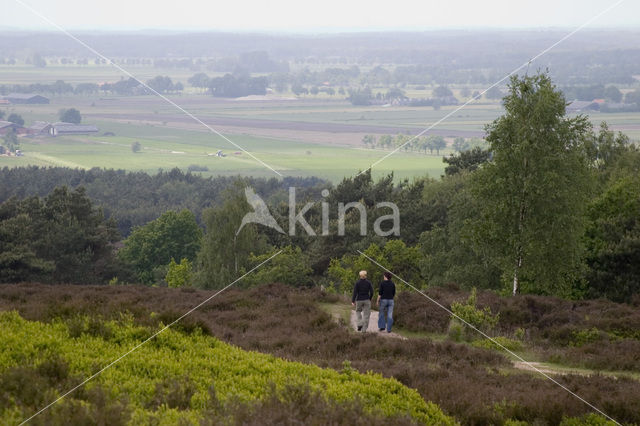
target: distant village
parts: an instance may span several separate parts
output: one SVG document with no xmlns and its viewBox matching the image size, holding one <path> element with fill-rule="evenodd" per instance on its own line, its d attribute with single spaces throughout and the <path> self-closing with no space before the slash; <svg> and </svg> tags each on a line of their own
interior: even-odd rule
<svg viewBox="0 0 640 426">
<path fill-rule="evenodd" d="M 64 122 L 56 122 L 52 123 L 41 121 L 35 121 L 29 126 L 19 124 L 8 121 L 0 120 L 0 137 L 3 137 L 12 132 L 17 136 L 26 137 L 53 137 L 65 135 L 94 134 L 100 130 L 94 125 L 77 124 Z M 0 106 L 32 104 L 49 104 L 50 100 L 46 97 L 35 94 L 27 94 L 15 93 L 0 97 Z M 0 146 L 0 155 L 7 156 L 22 156 L 21 150 L 17 149 L 12 153 L 9 149 Z"/>
</svg>

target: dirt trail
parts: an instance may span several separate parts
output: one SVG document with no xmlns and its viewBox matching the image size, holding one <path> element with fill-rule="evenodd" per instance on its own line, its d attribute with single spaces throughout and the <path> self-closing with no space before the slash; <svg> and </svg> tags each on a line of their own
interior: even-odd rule
<svg viewBox="0 0 640 426">
<path fill-rule="evenodd" d="M 407 340 L 407 338 L 398 334 L 394 332 L 389 333 L 385 331 L 378 331 L 378 321 L 379 315 L 378 311 L 371 310 L 369 322 L 369 326 L 367 330 L 370 333 L 375 333 L 381 337 L 402 339 L 403 340 Z M 353 330 L 357 330 L 356 312 L 352 308 L 351 313 L 351 326 Z"/>
<path fill-rule="evenodd" d="M 577 374 L 578 373 L 568 371 L 564 371 L 561 369 L 555 369 L 551 367 L 546 366 L 539 362 L 533 362 L 513 361 L 513 366 L 518 369 L 540 373 L 555 375 Z"/>
</svg>

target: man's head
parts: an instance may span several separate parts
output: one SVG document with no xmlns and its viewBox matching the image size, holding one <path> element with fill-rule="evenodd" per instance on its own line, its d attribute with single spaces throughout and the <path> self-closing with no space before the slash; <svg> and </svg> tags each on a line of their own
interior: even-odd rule
<svg viewBox="0 0 640 426">
<path fill-rule="evenodd" d="M 384 279 L 386 280 L 390 280 L 392 276 L 390 272 L 389 271 L 385 271 L 383 275 L 384 275 Z"/>
<path fill-rule="evenodd" d="M 367 271 L 365 270 L 363 270 L 359 272 L 359 275 L 360 279 L 366 279 L 367 277 Z"/>
</svg>

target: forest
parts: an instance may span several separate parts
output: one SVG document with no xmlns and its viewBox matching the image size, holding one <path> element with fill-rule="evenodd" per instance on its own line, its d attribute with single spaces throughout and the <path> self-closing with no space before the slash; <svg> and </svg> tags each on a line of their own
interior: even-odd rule
<svg viewBox="0 0 640 426">
<path fill-rule="evenodd" d="M 28 281 L 86 283 L 138 283 L 166 285 L 171 271 L 181 267 L 189 277 L 180 284 L 208 288 L 219 288 L 278 250 L 284 251 L 255 276 L 297 286 L 320 285 L 338 292 L 347 292 L 352 275 L 368 263 L 356 254 L 360 249 L 420 288 L 454 283 L 464 289 L 479 288 L 515 294 L 520 292 L 577 299 L 604 297 L 617 302 L 630 302 L 637 298 L 640 282 L 640 226 L 637 213 L 640 209 L 640 150 L 625 135 L 609 130 L 606 123 L 593 130 L 584 116 L 565 117 L 565 98 L 544 73 L 533 77 L 514 78 L 504 102 L 506 114 L 486 126 L 488 151 L 478 148 L 457 153 L 443 159 L 449 165 L 441 179 L 425 177 L 394 183 L 392 174 L 374 182 L 369 171 L 346 179 L 334 186 L 318 179 L 204 178 L 177 170 L 149 174 L 95 169 L 86 171 L 54 168 L 3 168 L 0 214 L 3 243 L 0 259 L 3 282 Z M 322 189 L 330 190 L 326 201 L 330 206 L 360 200 L 366 208 L 368 233 L 360 236 L 361 218 L 356 210 L 349 211 L 345 219 L 345 236 L 337 236 L 338 218 L 335 211 L 329 212 L 329 235 L 318 239 L 306 234 L 286 235 L 251 223 L 235 236 L 243 215 L 251 210 L 242 188 L 250 186 L 265 199 L 277 223 L 286 223 L 290 213 L 287 203 L 287 187 L 299 188 L 296 201 L 300 207 L 312 202 L 304 217 L 313 229 L 320 229 Z M 379 201 L 394 202 L 400 211 L 401 232 L 399 238 L 376 236 L 370 225 L 384 213 L 374 208 Z M 527 137 L 520 141 L 516 136 L 526 121 Z M 75 232 L 61 232 L 72 222 Z M 549 138 L 549 128 L 554 129 L 555 138 Z"/>
</svg>

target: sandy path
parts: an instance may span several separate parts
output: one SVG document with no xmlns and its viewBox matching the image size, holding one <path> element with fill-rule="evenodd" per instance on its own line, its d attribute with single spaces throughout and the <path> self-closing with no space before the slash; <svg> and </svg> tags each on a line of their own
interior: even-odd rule
<svg viewBox="0 0 640 426">
<path fill-rule="evenodd" d="M 406 340 L 408 339 L 394 332 L 388 333 L 385 331 L 381 333 L 378 329 L 378 321 L 379 315 L 378 311 L 371 310 L 369 322 L 369 326 L 367 330 L 370 333 L 374 333 L 382 337 L 395 338 Z M 355 309 L 351 309 L 351 325 L 353 330 L 357 330 L 357 325 L 356 314 Z"/>
<path fill-rule="evenodd" d="M 513 361 L 513 366 L 518 369 L 540 373 L 558 375 L 564 375 L 572 373 L 568 371 L 563 371 L 559 369 L 553 369 L 546 366 L 539 362 L 531 362 Z M 573 374 L 577 374 L 574 371 Z"/>
<path fill-rule="evenodd" d="M 539 362 L 531 362 L 513 361 L 513 367 L 520 370 L 529 371 L 536 373 L 543 373 L 553 375 L 580 374 L 569 369 L 565 370 L 561 368 L 556 369 L 545 365 Z M 381 337 L 394 338 L 405 340 L 409 339 L 394 332 L 390 333 L 378 331 L 378 323 L 379 312 L 372 310 L 370 316 L 368 331 L 369 334 L 374 334 Z M 350 317 L 351 327 L 354 331 L 357 330 L 356 310 L 352 308 Z"/>
</svg>

